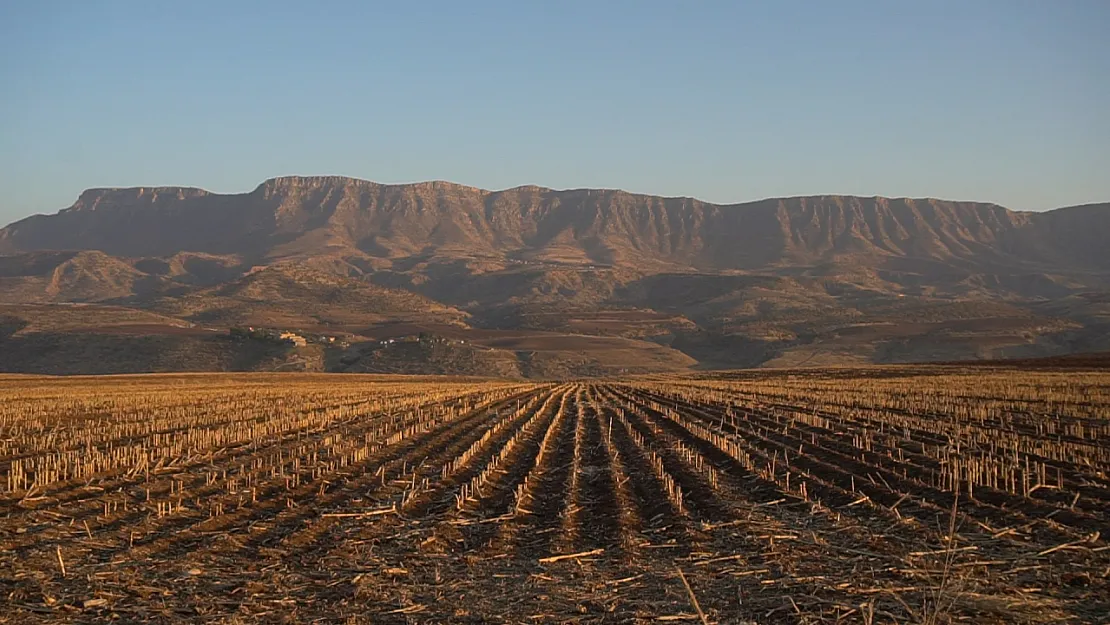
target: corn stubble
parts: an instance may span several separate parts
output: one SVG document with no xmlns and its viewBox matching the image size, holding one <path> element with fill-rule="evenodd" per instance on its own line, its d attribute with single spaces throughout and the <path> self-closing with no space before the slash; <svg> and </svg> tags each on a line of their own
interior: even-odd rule
<svg viewBox="0 0 1110 625">
<path fill-rule="evenodd" d="M 310 622 L 639 622 L 798 623 L 1099 622 L 1110 609 L 1110 374 L 941 367 L 734 373 L 555 383 L 347 376 L 185 375 L 71 379 L 7 378 L 0 389 L 0 622 Z"/>
</svg>

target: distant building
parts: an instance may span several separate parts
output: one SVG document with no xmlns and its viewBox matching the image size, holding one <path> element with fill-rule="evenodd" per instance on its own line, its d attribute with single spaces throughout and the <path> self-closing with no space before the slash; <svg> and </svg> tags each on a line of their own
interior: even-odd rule
<svg viewBox="0 0 1110 625">
<path fill-rule="evenodd" d="M 307 345 L 307 340 L 301 336 L 291 332 L 281 332 L 278 339 L 292 344 L 298 347 L 303 347 Z"/>
</svg>

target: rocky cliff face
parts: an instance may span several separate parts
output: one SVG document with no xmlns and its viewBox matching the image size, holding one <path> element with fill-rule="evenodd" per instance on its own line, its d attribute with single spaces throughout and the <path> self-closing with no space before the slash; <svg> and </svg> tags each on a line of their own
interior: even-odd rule
<svg viewBox="0 0 1110 625">
<path fill-rule="evenodd" d="M 744 270 L 855 259 L 871 264 L 894 258 L 978 266 L 1007 266 L 1067 273 L 1110 267 L 1103 241 L 1110 232 L 1110 213 L 1105 205 L 1068 208 L 1041 214 L 1011 212 L 997 205 L 967 202 L 832 196 L 788 198 L 733 205 L 715 205 L 688 198 L 665 198 L 608 190 L 554 190 L 529 186 L 494 192 L 443 182 L 388 185 L 341 177 L 283 177 L 266 181 L 250 193 L 225 195 L 189 188 L 94 189 L 84 192 L 73 206 L 54 215 L 29 217 L 0 230 L 0 251 L 10 253 L 40 250 L 98 250 L 118 256 L 168 256 L 182 251 L 240 255 L 253 259 L 275 259 L 325 254 L 392 259 L 422 254 L 472 254 L 661 269 Z"/>
</svg>

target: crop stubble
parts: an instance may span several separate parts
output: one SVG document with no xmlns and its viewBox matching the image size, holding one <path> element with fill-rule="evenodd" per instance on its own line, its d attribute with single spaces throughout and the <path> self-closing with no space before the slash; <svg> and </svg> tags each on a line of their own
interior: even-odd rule
<svg viewBox="0 0 1110 625">
<path fill-rule="evenodd" d="M 1110 379 L 1103 373 L 929 368 L 714 375 L 546 384 L 347 376 L 154 376 L 56 380 L 5 379 L 0 391 L 0 622 L 54 621 L 260 622 L 328 620 L 353 622 L 645 622 L 703 618 L 719 622 L 944 622 L 955 619 L 1013 622 L 1097 622 L 1110 612 Z"/>
</svg>

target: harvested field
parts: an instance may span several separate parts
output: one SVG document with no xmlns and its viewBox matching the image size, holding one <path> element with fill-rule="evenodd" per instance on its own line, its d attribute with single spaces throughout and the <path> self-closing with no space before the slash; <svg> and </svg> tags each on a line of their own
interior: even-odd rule
<svg viewBox="0 0 1110 625">
<path fill-rule="evenodd" d="M 0 389 L 0 622 L 310 623 L 1100 623 L 1110 614 L 1110 378 L 1106 372 L 927 367 L 788 372 L 538 384 L 474 380 L 344 375 L 181 375 L 81 378 L 1 377 Z"/>
</svg>

